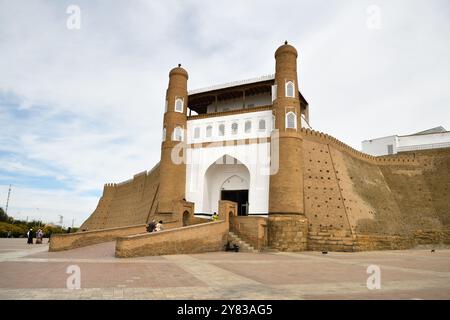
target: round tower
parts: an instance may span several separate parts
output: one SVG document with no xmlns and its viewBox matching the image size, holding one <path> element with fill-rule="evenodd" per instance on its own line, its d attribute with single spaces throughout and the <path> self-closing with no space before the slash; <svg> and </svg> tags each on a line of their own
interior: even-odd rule
<svg viewBox="0 0 450 320">
<path fill-rule="evenodd" d="M 301 127 L 301 117 L 297 70 L 297 50 L 292 46 L 286 43 L 278 48 L 275 53 L 276 64 L 275 83 L 277 87 L 276 92 L 276 98 L 273 103 L 273 113 L 275 117 L 275 128 L 278 132 L 273 132 L 272 140 L 277 138 L 274 135 L 278 133 L 279 137 L 279 159 L 278 172 L 270 177 L 269 213 L 274 214 L 304 214 L 303 193 L 303 161 Z"/>
<path fill-rule="evenodd" d="M 187 123 L 187 108 L 188 96 L 187 87 L 188 73 L 179 63 L 178 67 L 172 69 L 169 74 L 169 81 L 168 88 L 166 92 L 166 103 L 163 126 L 163 139 L 161 149 L 160 174 L 159 194 L 158 213 L 168 213 L 173 211 L 172 204 L 174 200 L 182 200 L 185 196 L 186 165 L 182 158 L 184 158 Z"/>
<path fill-rule="evenodd" d="M 275 51 L 276 66 L 275 74 L 276 96 L 273 102 L 273 113 L 275 121 L 275 129 L 271 136 L 272 150 L 276 152 L 276 144 L 278 144 L 278 171 L 270 176 L 268 239 L 269 246 L 285 251 L 297 251 L 306 250 L 307 241 L 308 223 L 304 213 L 303 188 L 303 142 L 301 132 L 301 117 L 297 70 L 297 50 L 286 42 Z M 272 159 L 276 159 L 276 156 L 272 155 Z"/>
</svg>

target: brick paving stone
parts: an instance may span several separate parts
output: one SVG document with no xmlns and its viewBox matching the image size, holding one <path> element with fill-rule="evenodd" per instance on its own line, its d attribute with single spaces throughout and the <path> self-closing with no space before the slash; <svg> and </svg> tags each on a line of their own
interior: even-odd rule
<svg viewBox="0 0 450 320">
<path fill-rule="evenodd" d="M 432 254 L 429 249 L 346 253 L 331 252 L 325 256 L 318 252 L 279 253 L 273 252 L 251 253 L 212 252 L 214 253 L 120 259 L 114 258 L 114 242 L 107 243 L 61 252 L 46 252 L 48 245 L 26 245 L 23 239 L 0 239 L 0 299 L 223 299 L 430 299 L 450 299 L 450 249 L 440 249 Z M 366 287 L 367 267 L 372 264 L 380 265 L 381 271 L 381 290 L 370 290 Z M 68 265 L 78 265 L 81 270 L 81 290 L 66 289 L 67 270 Z"/>
</svg>

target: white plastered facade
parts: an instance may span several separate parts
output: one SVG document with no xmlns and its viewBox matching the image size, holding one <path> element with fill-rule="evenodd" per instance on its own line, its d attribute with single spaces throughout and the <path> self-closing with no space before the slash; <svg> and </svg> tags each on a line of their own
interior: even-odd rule
<svg viewBox="0 0 450 320">
<path fill-rule="evenodd" d="M 195 213 L 208 214 L 218 211 L 218 205 L 221 190 L 235 190 L 248 189 L 248 214 L 253 215 L 264 215 L 268 214 L 270 167 L 270 151 L 271 145 L 269 137 L 273 128 L 273 118 L 271 110 L 251 112 L 218 117 L 211 117 L 189 120 L 187 124 L 187 143 L 192 146 L 186 151 L 186 200 L 194 202 L 195 206 Z M 219 135 L 219 125 L 225 125 L 225 132 L 223 136 Z M 245 123 L 251 121 L 251 130 L 245 130 Z M 211 137 L 206 135 L 208 125 L 212 127 Z M 194 138 L 195 128 L 200 128 L 200 135 Z M 260 125 L 263 120 L 266 126 L 261 130 Z M 237 124 L 237 130 L 232 130 L 233 124 Z M 207 146 L 201 144 L 206 142 L 214 142 Z M 245 143 L 245 139 L 254 139 L 249 143 Z M 233 142 L 231 146 L 229 142 Z"/>
</svg>

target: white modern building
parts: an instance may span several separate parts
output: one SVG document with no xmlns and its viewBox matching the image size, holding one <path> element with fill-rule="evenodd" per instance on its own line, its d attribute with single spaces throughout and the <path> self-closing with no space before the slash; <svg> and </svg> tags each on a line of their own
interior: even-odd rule
<svg viewBox="0 0 450 320">
<path fill-rule="evenodd" d="M 362 141 L 362 152 L 375 156 L 379 156 L 395 154 L 402 152 L 420 150 L 441 148 L 450 147 L 450 131 L 447 131 L 444 127 L 440 126 L 409 135 L 398 136 L 400 135 L 395 135 L 367 140 Z"/>
</svg>

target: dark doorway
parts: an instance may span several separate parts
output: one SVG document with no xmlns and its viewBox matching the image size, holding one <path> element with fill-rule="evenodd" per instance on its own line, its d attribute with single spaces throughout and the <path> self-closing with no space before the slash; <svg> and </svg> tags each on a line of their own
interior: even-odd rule
<svg viewBox="0 0 450 320">
<path fill-rule="evenodd" d="M 235 202 L 238 204 L 238 214 L 239 216 L 243 216 L 248 214 L 248 190 L 222 190 L 221 193 L 221 200 L 227 200 Z"/>
</svg>

